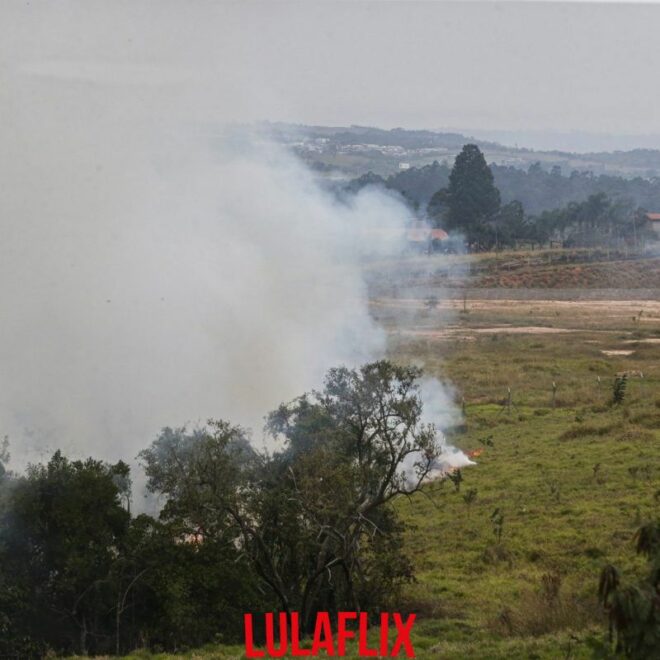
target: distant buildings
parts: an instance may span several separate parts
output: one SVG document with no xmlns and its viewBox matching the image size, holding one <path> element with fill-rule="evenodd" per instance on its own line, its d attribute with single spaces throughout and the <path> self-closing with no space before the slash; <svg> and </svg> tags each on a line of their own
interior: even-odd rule
<svg viewBox="0 0 660 660">
<path fill-rule="evenodd" d="M 653 229 L 656 235 L 660 237 L 660 213 L 647 213 L 646 215 L 650 223 L 651 228 Z"/>
<path fill-rule="evenodd" d="M 442 249 L 442 242 L 447 240 L 449 236 L 443 229 L 431 227 L 429 224 L 423 221 L 414 221 L 408 228 L 406 232 L 406 238 L 410 247 L 417 250 L 425 252 L 430 252 Z"/>
<path fill-rule="evenodd" d="M 363 241 L 379 245 L 382 251 L 392 250 L 396 251 L 403 250 L 425 254 L 430 254 L 434 252 L 453 253 L 461 252 L 462 240 L 451 237 L 442 229 L 433 227 L 425 221 L 414 220 L 404 228 L 398 227 L 370 227 L 362 229 L 361 236 Z"/>
</svg>

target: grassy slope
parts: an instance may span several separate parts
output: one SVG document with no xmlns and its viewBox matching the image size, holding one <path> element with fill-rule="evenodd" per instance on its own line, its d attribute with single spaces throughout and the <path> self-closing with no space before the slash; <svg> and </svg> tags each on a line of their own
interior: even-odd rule
<svg viewBox="0 0 660 660">
<path fill-rule="evenodd" d="M 394 333 L 390 358 L 423 363 L 427 372 L 456 384 L 457 400 L 466 397 L 466 428 L 451 439 L 464 450 L 481 448 L 485 438 L 491 438 L 476 466 L 463 470 L 464 480 L 458 493 L 446 482 L 432 499 L 422 496 L 396 502 L 411 527 L 408 534 L 409 550 L 416 567 L 418 581 L 406 590 L 406 604 L 419 612 L 414 641 L 420 658 L 591 658 L 586 639 L 592 636 L 604 638 L 605 622 L 594 598 L 600 570 L 608 561 L 617 564 L 628 578 L 644 573 L 645 565 L 634 556 L 632 538 L 639 523 L 657 515 L 660 483 L 660 344 L 642 341 L 660 336 L 660 318 L 634 318 L 626 311 L 616 313 L 596 307 L 547 307 L 524 303 L 498 309 L 474 307 L 451 321 L 469 335 L 471 329 L 499 324 L 560 326 L 577 330 L 567 334 L 474 334 L 469 340 L 443 337 L 424 339 Z M 624 406 L 608 407 L 614 374 L 623 371 L 642 371 L 645 378 L 631 377 Z M 412 327 L 440 327 L 448 322 L 443 313 L 423 310 L 405 320 Z M 241 657 L 242 647 L 208 647 L 187 657 Z M 490 516 L 497 506 L 504 512 L 502 541 L 496 541 Z M 606 357 L 601 350 L 634 349 L 633 355 Z M 559 597 L 549 599 L 547 585 L 555 580 L 560 579 Z M 463 495 L 474 487 L 478 496 L 469 511 Z M 509 412 L 501 407 L 509 386 L 515 406 Z M 552 406 L 552 381 L 557 383 L 556 406 Z"/>
<path fill-rule="evenodd" d="M 465 470 L 460 493 L 446 482 L 432 499 L 422 496 L 396 503 L 410 525 L 408 542 L 419 580 L 407 590 L 406 602 L 420 613 L 414 642 L 420 658 L 591 658 L 585 639 L 593 635 L 602 637 L 606 626 L 594 598 L 599 572 L 606 562 L 616 563 L 628 576 L 645 569 L 632 550 L 632 537 L 639 523 L 657 513 L 656 491 L 660 488 L 660 375 L 655 367 L 660 357 L 660 344 L 639 345 L 635 356 L 605 360 L 590 341 L 596 335 L 587 329 L 567 342 L 566 336 L 491 336 L 446 345 L 426 341 L 397 347 L 396 359 L 423 358 L 429 371 L 450 376 L 467 399 L 467 431 L 454 435 L 453 442 L 468 450 L 483 447 L 482 439 L 492 436 L 476 466 Z M 610 378 L 616 371 L 645 369 L 645 381 L 631 380 L 626 404 L 615 409 L 604 406 L 610 395 Z M 189 657 L 241 657 L 242 647 L 210 647 Z M 543 598 L 543 575 L 562 576 L 558 600 Z M 489 514 L 498 506 L 505 513 L 501 543 L 495 540 Z M 515 407 L 504 412 L 497 398 L 511 385 Z M 462 494 L 475 487 L 479 495 L 469 511 Z M 550 407 L 552 379 L 559 383 L 556 408 Z M 597 336 L 607 346 L 620 346 L 619 332 L 607 339 Z M 652 467 L 651 477 L 629 472 L 646 464 Z"/>
<path fill-rule="evenodd" d="M 409 254 L 397 261 L 377 262 L 369 272 L 375 282 L 375 295 L 387 295 L 387 291 L 383 291 L 383 274 L 388 275 L 391 285 L 446 287 L 450 289 L 461 288 L 468 282 L 471 289 L 496 289 L 656 289 L 660 288 L 660 256 L 650 256 L 637 259 L 627 258 L 624 252 L 608 252 L 597 249 L 574 249 L 568 250 L 554 249 L 533 251 L 525 250 L 448 256 L 439 254 L 433 256 Z"/>
<path fill-rule="evenodd" d="M 414 526 L 408 538 L 420 581 L 410 592 L 422 612 L 437 612 L 418 626 L 418 633 L 428 635 L 429 657 L 463 658 L 540 657 L 567 657 L 590 657 L 584 642 L 592 630 L 601 636 L 605 626 L 594 597 L 600 569 L 610 561 L 631 574 L 645 569 L 632 550 L 632 537 L 640 522 L 658 514 L 655 494 L 660 486 L 660 402 L 659 343 L 622 344 L 631 337 L 654 337 L 659 326 L 651 323 L 642 331 L 636 321 L 617 321 L 615 331 L 604 332 L 612 323 L 593 315 L 590 319 L 561 318 L 564 326 L 576 325 L 581 331 L 567 335 L 486 335 L 467 341 L 419 341 L 399 345 L 394 354 L 399 360 L 423 359 L 429 372 L 449 378 L 466 398 L 467 430 L 452 438 L 463 449 L 477 449 L 489 435 L 494 446 L 486 446 L 477 466 L 465 470 L 460 493 L 446 483 L 435 504 L 423 497 L 400 503 L 401 511 Z M 625 406 L 608 408 L 613 374 L 624 370 L 644 372 L 644 379 L 631 378 Z M 502 543 L 497 543 L 489 516 L 497 506 L 504 512 Z M 544 597 L 543 581 L 559 574 L 561 583 L 558 599 Z M 600 350 L 623 348 L 636 351 L 632 356 L 605 357 Z M 508 386 L 512 388 L 514 407 L 509 412 L 501 407 Z M 471 488 L 477 489 L 477 499 L 469 509 L 462 496 Z M 460 325 L 480 325 L 487 319 L 465 315 Z M 498 318 L 489 313 L 490 322 L 520 322 L 509 313 Z M 556 407 L 552 407 L 552 381 L 557 383 Z"/>
<path fill-rule="evenodd" d="M 478 286 L 490 288 L 517 288 L 523 287 L 536 288 L 660 288 L 660 258 L 648 258 L 643 260 L 609 259 L 596 259 L 592 262 L 583 263 L 572 261 L 556 263 L 552 261 L 550 251 L 547 256 L 528 260 L 503 258 L 501 263 L 497 260 L 492 260 L 488 268 L 479 279 Z"/>
</svg>

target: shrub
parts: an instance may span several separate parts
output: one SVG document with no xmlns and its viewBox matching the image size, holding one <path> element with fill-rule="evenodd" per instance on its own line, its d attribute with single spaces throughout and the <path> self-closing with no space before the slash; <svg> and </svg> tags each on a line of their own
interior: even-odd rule
<svg viewBox="0 0 660 660">
<path fill-rule="evenodd" d="M 627 374 L 622 374 L 624 375 L 616 376 L 613 384 L 612 399 L 612 405 L 620 405 L 624 401 L 626 393 L 627 383 Z"/>
</svg>

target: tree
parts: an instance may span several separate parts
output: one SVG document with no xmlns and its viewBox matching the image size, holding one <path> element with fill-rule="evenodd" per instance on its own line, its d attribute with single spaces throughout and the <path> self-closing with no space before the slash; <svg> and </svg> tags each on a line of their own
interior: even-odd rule
<svg viewBox="0 0 660 660">
<path fill-rule="evenodd" d="M 517 240 L 525 239 L 530 237 L 529 227 L 525 217 L 523 206 L 520 202 L 515 200 L 502 206 L 495 220 L 496 237 L 495 238 L 496 246 L 514 247 Z"/>
<path fill-rule="evenodd" d="M 141 455 L 152 490 L 166 496 L 163 519 L 188 521 L 192 528 L 235 545 L 249 559 L 252 569 L 283 611 L 299 610 L 303 627 L 309 631 L 315 611 L 359 610 L 382 605 L 411 574 L 410 565 L 401 549 L 401 525 L 389 503 L 395 496 L 415 493 L 428 475 L 440 450 L 434 428 L 421 422 L 422 407 L 418 382 L 421 371 L 380 361 L 355 370 L 340 368 L 329 371 L 323 390 L 310 392 L 269 414 L 266 430 L 283 441 L 285 449 L 271 456 L 258 454 L 246 449 L 244 431 L 225 422 L 214 423 L 210 428 L 185 436 L 168 431 Z"/>
<path fill-rule="evenodd" d="M 9 447 L 9 441 L 6 435 L 0 443 L 0 481 L 7 473 L 6 465 L 8 464 L 10 458 Z"/>
<path fill-rule="evenodd" d="M 489 222 L 494 219 L 500 208 L 500 194 L 494 183 L 493 174 L 478 146 L 473 144 L 466 144 L 457 157 L 450 175 L 448 187 L 435 194 L 429 203 L 429 213 L 437 217 L 442 212 L 442 221 L 446 229 L 461 232 L 469 244 L 484 246 L 492 243 L 494 232 Z"/>
<path fill-rule="evenodd" d="M 367 571 L 366 550 L 392 529 L 395 514 L 385 506 L 397 495 L 410 495 L 418 490 L 431 469 L 439 452 L 435 429 L 421 422 L 422 405 L 417 384 L 421 372 L 414 368 L 399 367 L 385 361 L 365 365 L 360 370 L 334 369 L 327 374 L 324 390 L 306 395 L 272 413 L 268 421 L 268 430 L 287 439 L 292 458 L 291 471 L 295 495 L 306 528 L 312 531 L 308 543 L 314 554 L 314 568 L 304 578 L 301 607 L 304 621 L 309 621 L 312 611 L 327 606 L 322 602 L 332 580 L 332 567 L 337 573 L 334 583 L 343 585 L 342 600 L 349 606 L 360 610 L 360 593 L 369 589 L 362 577 L 374 571 L 373 566 Z M 399 562 L 402 574 L 393 578 L 408 576 L 409 571 L 404 562 Z"/>
<path fill-rule="evenodd" d="M 172 429 L 166 427 L 148 449 L 142 451 L 139 456 L 144 465 L 150 491 L 165 495 L 167 499 L 161 513 L 161 519 L 178 522 L 186 533 L 193 535 L 199 534 L 204 538 L 226 538 L 238 534 L 235 526 L 240 504 L 238 497 L 239 490 L 251 479 L 253 463 L 259 463 L 259 458 L 250 445 L 245 430 L 224 421 L 211 421 L 208 427 L 189 432 L 184 428 Z"/>
<path fill-rule="evenodd" d="M 128 467 L 122 462 L 112 465 L 92 460 L 70 461 L 57 452 L 47 464 L 32 466 L 25 477 L 13 479 L 5 489 L 7 475 L 0 479 L 0 573 L 0 655 L 42 657 L 48 649 L 60 654 L 119 654 L 145 644 L 170 649 L 203 644 L 218 638 L 230 642 L 239 642 L 243 612 L 271 609 L 272 601 L 258 595 L 255 575 L 231 536 L 191 534 L 193 527 L 170 510 L 172 520 L 164 523 L 143 514 L 131 520 L 124 490 L 130 479 Z M 185 440 L 170 432 L 161 447 L 165 453 L 171 443 L 185 444 Z M 217 488 L 222 486 L 224 475 L 217 474 Z"/>
<path fill-rule="evenodd" d="M 650 570 L 648 576 L 636 585 L 623 585 L 618 569 L 611 565 L 606 566 L 601 573 L 598 591 L 599 597 L 609 618 L 611 642 L 615 634 L 615 652 L 621 653 L 626 657 L 640 660 L 657 658 L 660 652 L 660 523 L 652 522 L 640 528 L 635 536 L 637 553 L 647 558 Z"/>
<path fill-rule="evenodd" d="M 434 427 L 423 423 L 418 371 L 381 361 L 355 369 L 331 369 L 323 387 L 282 405 L 268 417 L 267 430 L 281 440 L 282 450 L 272 454 L 255 452 L 244 429 L 219 420 L 193 430 L 166 428 L 141 455 L 151 491 L 163 496 L 164 505 L 157 520 L 145 514 L 130 518 L 130 470 L 124 462 L 110 464 L 92 459 L 72 461 L 57 451 L 47 464 L 32 465 L 21 478 L 6 471 L 0 477 L 0 655 L 42 656 L 50 651 L 60 654 L 119 655 L 138 646 L 174 650 L 215 641 L 239 642 L 243 612 L 299 611 L 304 629 L 310 633 L 316 611 L 379 611 L 393 606 L 403 584 L 413 578 L 411 564 L 403 550 L 403 526 L 391 501 L 419 490 L 440 452 Z M 9 456 L 4 442 L 0 444 L 0 459 L 4 466 Z"/>
<path fill-rule="evenodd" d="M 70 462 L 57 451 L 46 465 L 30 466 L 26 477 L 13 484 L 3 508 L 0 523 L 0 563 L 6 590 L 23 595 L 21 608 L 5 611 L 13 639 L 34 639 L 62 652 L 94 652 L 98 641 L 113 634 L 113 620 L 109 613 L 114 602 L 110 577 L 113 563 L 120 552 L 121 541 L 128 529 L 129 515 L 120 503 L 120 492 L 115 482 L 117 475 L 126 475 L 125 464 L 120 463 L 115 466 L 92 460 Z"/>
<path fill-rule="evenodd" d="M 223 537 L 204 537 L 190 533 L 189 528 L 178 520 L 159 521 L 143 514 L 133 520 L 119 557 L 113 567 L 115 607 L 112 612 L 119 623 L 115 628 L 115 647 L 110 651 L 116 653 L 117 638 L 125 651 L 147 643 L 153 648 L 176 649 L 199 646 L 212 641 L 240 643 L 244 612 L 268 610 L 273 603 L 259 594 L 255 577 L 250 565 L 235 544 Z"/>
</svg>

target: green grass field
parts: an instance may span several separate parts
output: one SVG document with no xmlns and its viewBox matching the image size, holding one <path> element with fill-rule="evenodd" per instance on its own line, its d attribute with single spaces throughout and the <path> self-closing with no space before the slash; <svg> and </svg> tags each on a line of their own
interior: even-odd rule
<svg viewBox="0 0 660 660">
<path fill-rule="evenodd" d="M 474 306 L 450 321 L 451 333 L 433 335 L 433 313 L 421 311 L 411 323 L 427 328 L 427 336 L 411 338 L 398 331 L 393 358 L 424 363 L 427 371 L 455 384 L 457 400 L 465 398 L 465 426 L 452 433 L 451 441 L 465 450 L 484 449 L 475 466 L 465 469 L 459 493 L 446 481 L 436 498 L 421 497 L 397 503 L 410 525 L 409 546 L 415 561 L 418 582 L 409 591 L 411 602 L 423 616 L 416 630 L 429 658 L 592 658 L 588 638 L 603 638 L 607 623 L 595 599 L 599 574 L 605 563 L 616 563 L 630 578 L 643 573 L 645 566 L 634 554 L 632 538 L 639 524 L 657 515 L 660 480 L 660 360 L 660 319 L 655 305 L 641 303 L 642 317 L 625 302 L 567 305 L 538 301 L 512 304 L 507 301 Z M 630 373 L 624 404 L 611 407 L 613 379 L 621 372 Z M 501 540 L 497 540 L 490 514 L 498 507 L 503 515 Z M 469 507 L 463 496 L 472 488 L 477 492 Z M 506 405 L 510 387 L 512 405 Z"/>
<path fill-rule="evenodd" d="M 460 491 L 449 481 L 431 484 L 425 493 L 395 503 L 408 524 L 408 549 L 416 569 L 416 581 L 407 588 L 401 608 L 418 612 L 414 643 L 419 657 L 456 659 L 537 658 L 592 658 L 592 645 L 606 639 L 607 621 L 595 598 L 599 575 L 605 563 L 615 563 L 629 581 L 644 574 L 645 564 L 634 554 L 633 537 L 640 524 L 657 516 L 660 487 L 660 304 L 655 302 L 603 301 L 573 304 L 548 301 L 457 301 L 430 309 L 423 300 L 380 299 L 373 302 L 373 311 L 390 335 L 390 359 L 421 364 L 428 373 L 454 385 L 456 405 L 465 409 L 465 424 L 450 431 L 450 441 L 466 451 L 483 450 L 473 466 L 463 469 Z M 185 657 L 241 657 L 242 647 L 208 647 Z M 623 404 L 611 405 L 613 379 L 624 371 L 630 375 Z M 491 517 L 497 508 L 501 514 L 500 537 Z"/>
</svg>

